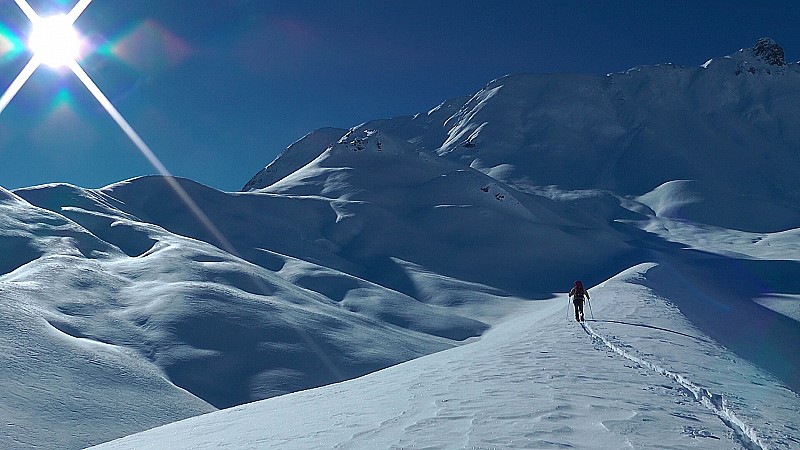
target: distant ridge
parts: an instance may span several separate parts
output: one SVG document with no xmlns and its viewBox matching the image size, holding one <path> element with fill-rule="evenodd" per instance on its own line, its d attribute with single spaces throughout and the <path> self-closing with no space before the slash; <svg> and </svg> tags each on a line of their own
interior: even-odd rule
<svg viewBox="0 0 800 450">
<path fill-rule="evenodd" d="M 667 182 L 677 180 L 696 180 L 707 186 L 706 201 L 714 203 L 713 192 L 737 192 L 748 199 L 740 206 L 757 203 L 770 204 L 777 214 L 756 224 L 726 220 L 718 224 L 753 231 L 776 231 L 800 222 L 800 179 L 795 173 L 800 164 L 800 87 L 800 63 L 786 64 L 783 49 L 771 38 L 762 38 L 751 48 L 743 49 L 729 56 L 712 59 L 702 66 L 685 68 L 669 64 L 640 67 L 606 76 L 557 74 L 537 75 L 509 75 L 493 81 L 474 96 L 452 99 L 426 114 L 369 122 L 353 128 L 355 134 L 374 129 L 412 144 L 422 153 L 464 164 L 525 192 L 536 192 L 540 186 L 558 185 L 561 189 L 602 189 L 625 195 L 642 195 Z M 300 167 L 297 161 L 308 162 L 331 145 L 341 130 L 322 129 L 293 144 L 271 164 L 247 183 L 245 190 L 264 189 Z"/>
</svg>

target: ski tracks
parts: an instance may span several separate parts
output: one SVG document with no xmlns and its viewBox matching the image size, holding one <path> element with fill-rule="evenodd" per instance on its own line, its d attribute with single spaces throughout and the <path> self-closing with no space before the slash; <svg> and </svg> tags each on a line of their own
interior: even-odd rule
<svg viewBox="0 0 800 450">
<path fill-rule="evenodd" d="M 589 324 L 582 322 L 581 326 L 592 339 L 600 342 L 609 349 L 621 356 L 672 380 L 680 385 L 691 395 L 693 399 L 716 415 L 727 427 L 731 429 L 741 445 L 748 450 L 767 450 L 768 446 L 763 441 L 756 430 L 742 420 L 728 407 L 722 394 L 714 393 L 690 380 L 685 376 L 674 372 L 634 354 L 615 344 L 592 328 Z"/>
</svg>

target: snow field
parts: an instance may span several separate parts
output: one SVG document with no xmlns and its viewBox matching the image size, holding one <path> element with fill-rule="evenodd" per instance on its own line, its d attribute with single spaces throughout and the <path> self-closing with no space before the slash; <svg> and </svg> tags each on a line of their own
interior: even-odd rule
<svg viewBox="0 0 800 450">
<path fill-rule="evenodd" d="M 800 400 L 760 370 L 713 343 L 685 321 L 675 307 L 637 283 L 651 266 L 643 265 L 591 290 L 594 321 L 585 330 L 568 317 L 566 296 L 532 302 L 514 318 L 491 329 L 480 340 L 379 371 L 354 380 L 282 396 L 193 418 L 95 447 L 99 449 L 150 448 L 196 449 L 233 447 L 244 449 L 287 446 L 298 448 L 595 448 L 759 448 L 792 449 L 798 442 L 796 410 L 800 407 Z M 703 405 L 691 389 L 705 385 L 725 398 L 726 414 Z M 753 394 L 747 384 L 761 380 L 763 391 Z M 732 384 L 732 376 L 745 377 Z"/>
<path fill-rule="evenodd" d="M 224 193 L 188 180 L 144 177 L 93 190 L 58 184 L 0 192 L 0 388 L 0 448 L 74 449 L 220 408 L 243 405 L 157 430 L 129 440 L 146 446 L 355 448 L 574 447 L 605 448 L 792 448 L 798 445 L 797 401 L 800 390 L 800 251 L 798 85 L 800 63 L 774 68 L 748 50 L 692 69 L 663 64 L 600 77 L 558 74 L 505 76 L 475 95 L 447 101 L 425 114 L 372 121 L 349 130 L 322 129 L 299 140 L 249 182 L 244 193 Z M 577 276 L 592 286 L 625 269 L 620 275 L 592 289 L 595 320 L 582 327 L 570 320 L 563 292 Z M 215 226 L 203 226 L 173 191 L 177 182 Z M 294 392 L 262 403 L 244 403 Z"/>
</svg>

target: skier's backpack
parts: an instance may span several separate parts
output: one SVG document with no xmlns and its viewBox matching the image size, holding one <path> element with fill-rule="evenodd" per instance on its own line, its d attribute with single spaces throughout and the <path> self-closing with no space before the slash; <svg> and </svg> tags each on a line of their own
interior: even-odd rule
<svg viewBox="0 0 800 450">
<path fill-rule="evenodd" d="M 585 296 L 585 290 L 583 285 L 581 281 L 575 281 L 575 284 L 573 288 L 573 296 L 574 300 L 578 300 L 583 301 Z"/>
</svg>

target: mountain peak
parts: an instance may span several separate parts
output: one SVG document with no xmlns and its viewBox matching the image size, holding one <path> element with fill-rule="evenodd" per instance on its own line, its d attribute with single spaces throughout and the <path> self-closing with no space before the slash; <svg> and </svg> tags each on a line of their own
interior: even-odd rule
<svg viewBox="0 0 800 450">
<path fill-rule="evenodd" d="M 761 37 L 751 48 L 743 48 L 733 54 L 720 58 L 711 59 L 701 66 L 707 69 L 713 66 L 726 70 L 734 67 L 736 76 L 745 73 L 770 75 L 787 73 L 787 70 L 797 72 L 800 67 L 796 64 L 788 64 L 785 59 L 784 49 L 773 39 L 769 37 Z"/>
<path fill-rule="evenodd" d="M 783 48 L 775 41 L 771 38 L 767 37 L 763 37 L 758 40 L 751 50 L 752 50 L 754 56 L 764 61 L 769 64 L 777 66 L 782 66 L 786 65 Z"/>
</svg>

